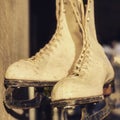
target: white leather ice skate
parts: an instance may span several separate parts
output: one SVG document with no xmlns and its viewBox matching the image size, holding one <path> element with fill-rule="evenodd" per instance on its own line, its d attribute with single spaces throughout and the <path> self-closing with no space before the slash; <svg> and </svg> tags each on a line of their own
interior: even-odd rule
<svg viewBox="0 0 120 120">
<path fill-rule="evenodd" d="M 30 58 L 21 60 L 18 61 L 9 66 L 6 72 L 5 77 L 5 85 L 11 88 L 12 87 L 30 87 L 30 86 L 34 87 L 49 86 L 53 86 L 56 82 L 65 77 L 71 72 L 71 69 L 75 61 L 78 57 L 80 53 L 82 46 L 82 39 L 79 22 L 81 21 L 82 24 L 83 20 L 84 16 L 80 16 L 79 12 L 72 10 L 70 10 L 71 6 L 66 9 L 69 11 L 65 11 L 63 7 L 63 2 L 56 0 L 56 8 L 57 26 L 55 34 L 53 36 L 48 44 L 43 48 L 34 56 Z M 11 93 L 9 89 L 8 88 L 7 93 L 8 93 L 6 99 Z M 10 104 L 10 103 L 11 102 L 7 103 Z M 23 102 L 26 103 L 28 102 Z"/>
<path fill-rule="evenodd" d="M 53 88 L 51 96 L 53 105 L 56 106 L 60 106 L 84 104 L 94 102 L 96 102 L 104 99 L 103 94 L 103 86 L 110 83 L 113 79 L 114 75 L 114 72 L 112 67 L 104 52 L 103 48 L 101 46 L 98 42 L 96 36 L 95 26 L 94 21 L 94 0 L 88 0 L 88 4 L 86 10 L 85 20 L 85 24 L 83 26 L 84 30 L 83 32 L 83 36 L 84 36 L 82 40 L 83 42 L 82 51 L 78 59 L 74 65 L 74 67 L 71 74 L 67 77 L 59 81 Z M 72 0 L 68 0 L 70 1 Z M 79 0 L 81 1 L 83 0 Z"/>
</svg>

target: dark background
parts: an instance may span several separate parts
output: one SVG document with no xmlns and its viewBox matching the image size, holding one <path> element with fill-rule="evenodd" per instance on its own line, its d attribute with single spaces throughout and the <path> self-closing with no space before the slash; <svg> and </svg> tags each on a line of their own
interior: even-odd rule
<svg viewBox="0 0 120 120">
<path fill-rule="evenodd" d="M 56 22 L 55 9 L 55 0 L 30 0 L 30 55 L 33 55 L 48 42 L 49 42 L 50 39 L 55 30 L 56 26 Z"/>
<path fill-rule="evenodd" d="M 30 55 L 33 55 L 49 41 L 51 37 L 55 30 L 56 26 L 55 7 L 55 0 L 30 0 Z M 96 27 L 98 39 L 101 44 L 106 44 L 110 45 L 113 40 L 120 40 L 120 0 L 95 0 L 95 13 Z"/>
<path fill-rule="evenodd" d="M 110 43 L 114 40 L 120 41 L 120 0 L 95 0 L 95 11 L 96 15 L 95 13 L 96 17 L 95 15 L 96 21 L 96 26 L 98 38 L 99 41 L 104 44 L 112 44 Z"/>
</svg>

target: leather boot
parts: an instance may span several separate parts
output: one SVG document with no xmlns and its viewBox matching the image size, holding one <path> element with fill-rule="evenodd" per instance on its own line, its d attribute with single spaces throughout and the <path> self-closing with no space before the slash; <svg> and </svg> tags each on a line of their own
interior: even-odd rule
<svg viewBox="0 0 120 120">
<path fill-rule="evenodd" d="M 33 85 L 39 86 L 41 83 L 42 82 L 56 82 L 62 78 L 63 78 L 69 74 L 70 70 L 71 69 L 74 62 L 80 53 L 81 45 L 82 44 L 80 38 L 81 40 L 81 35 L 78 23 L 77 22 L 74 13 L 68 13 L 67 17 L 66 15 L 61 1 L 60 4 L 56 10 L 59 15 L 57 15 L 57 26 L 56 31 L 49 43 L 37 53 L 36 54 L 36 55 L 30 58 L 24 60 L 20 60 L 16 62 L 9 66 L 6 72 L 5 77 L 6 78 L 5 82 L 16 82 L 21 84 L 23 81 L 23 85 L 26 83 Z"/>
<path fill-rule="evenodd" d="M 110 83 L 113 79 L 114 75 L 114 72 L 112 67 L 107 57 L 106 56 L 102 47 L 98 42 L 97 40 L 95 27 L 94 20 L 94 0 L 88 0 L 88 4 L 86 10 L 84 27 L 83 37 L 82 42 L 83 40 L 82 50 L 79 56 L 79 57 L 74 65 L 74 67 L 70 75 L 69 75 L 65 78 L 59 81 L 53 88 L 51 96 L 53 105 L 56 106 L 62 105 L 64 106 L 69 105 L 73 105 L 90 103 L 103 100 L 104 99 L 103 92 L 103 86 Z"/>
<path fill-rule="evenodd" d="M 74 63 L 79 56 L 80 52 L 82 48 L 82 43 L 81 38 L 82 40 L 80 25 L 83 22 L 84 16 L 80 16 L 83 14 L 79 14 L 79 11 L 73 10 L 70 5 L 70 8 L 69 5 L 66 11 L 64 8 L 63 1 L 61 0 L 56 0 L 56 9 L 57 25 L 56 30 L 53 36 L 50 41 L 44 48 L 40 49 L 40 51 L 30 58 L 26 59 L 23 59 L 16 62 L 9 66 L 6 72 L 5 77 L 5 85 L 9 87 L 30 87 L 30 86 L 34 87 L 49 86 L 53 86 L 56 82 L 65 77 L 70 73 Z M 12 90 L 6 90 L 9 94 L 6 96 L 10 96 L 10 91 Z M 76 1 L 75 5 L 79 4 Z M 68 11 L 70 10 L 71 12 Z"/>
</svg>

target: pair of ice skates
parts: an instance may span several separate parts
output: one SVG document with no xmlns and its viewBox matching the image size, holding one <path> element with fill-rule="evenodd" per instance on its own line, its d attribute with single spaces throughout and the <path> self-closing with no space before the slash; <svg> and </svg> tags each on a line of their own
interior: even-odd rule
<svg viewBox="0 0 120 120">
<path fill-rule="evenodd" d="M 106 85 L 105 89 L 109 88 L 108 86 L 111 85 L 114 76 L 114 72 L 112 67 L 103 50 L 103 49 L 97 40 L 95 28 L 94 17 L 94 0 L 88 0 L 86 9 L 83 4 L 83 0 L 56 0 L 56 7 L 57 27 L 55 32 L 49 43 L 43 48 L 34 56 L 25 60 L 21 60 L 12 64 L 8 68 L 5 75 L 5 84 L 8 88 L 7 87 L 6 98 L 5 103 L 9 106 L 14 107 L 18 105 L 18 107 L 22 105 L 26 108 L 33 105 L 30 105 L 35 102 L 38 103 L 40 102 L 40 97 L 39 95 L 29 103 L 28 101 L 22 101 L 21 103 L 11 99 L 11 92 L 17 87 L 31 87 L 29 86 L 35 87 L 54 86 L 52 90 L 51 96 L 52 104 L 57 107 L 61 106 L 65 107 L 66 106 L 73 106 L 101 101 L 104 99 L 103 90 Z"/>
</svg>

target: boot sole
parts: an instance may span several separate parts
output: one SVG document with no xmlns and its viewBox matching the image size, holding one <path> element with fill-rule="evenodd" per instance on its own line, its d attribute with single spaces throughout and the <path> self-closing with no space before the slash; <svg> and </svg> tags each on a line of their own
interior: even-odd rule
<svg viewBox="0 0 120 120">
<path fill-rule="evenodd" d="M 27 81 L 23 80 L 13 80 L 9 79 L 11 80 L 6 79 L 4 82 L 5 86 L 8 87 L 8 86 L 13 87 L 42 87 L 49 86 L 53 86 L 59 81 L 50 82 L 52 81 L 48 82 L 50 81 L 43 82 L 32 80 L 25 80 Z M 34 81 L 34 82 L 33 83 L 33 81 Z"/>
</svg>

